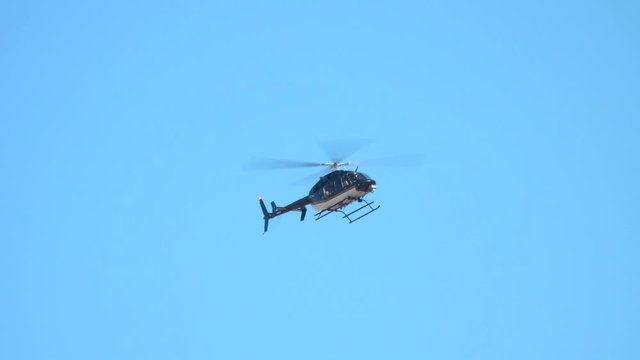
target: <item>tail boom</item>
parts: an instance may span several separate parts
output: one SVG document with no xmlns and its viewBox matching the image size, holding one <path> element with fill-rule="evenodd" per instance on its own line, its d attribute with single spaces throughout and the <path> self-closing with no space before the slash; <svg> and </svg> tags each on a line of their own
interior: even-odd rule
<svg viewBox="0 0 640 360">
<path fill-rule="evenodd" d="M 300 199 L 284 207 L 278 207 L 273 200 L 271 203 L 272 211 L 273 212 L 269 212 L 264 202 L 262 197 L 260 195 L 259 201 L 264 217 L 264 234 L 268 231 L 269 220 L 276 217 L 288 212 L 293 211 L 301 211 L 301 216 L 300 221 L 303 221 L 305 219 L 306 211 L 306 205 L 312 203 L 308 196 Z"/>
</svg>

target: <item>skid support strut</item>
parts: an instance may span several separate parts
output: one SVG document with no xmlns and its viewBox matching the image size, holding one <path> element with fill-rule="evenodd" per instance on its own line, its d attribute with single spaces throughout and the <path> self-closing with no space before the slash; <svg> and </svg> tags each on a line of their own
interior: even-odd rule
<svg viewBox="0 0 640 360">
<path fill-rule="evenodd" d="M 338 203 L 335 207 L 337 208 L 334 210 L 330 209 L 326 209 L 314 215 L 316 221 L 332 213 L 337 212 L 343 214 L 342 218 L 347 218 L 350 224 L 362 218 L 379 209 L 380 205 L 373 207 L 372 205 L 375 201 L 369 202 L 361 197 L 357 202 L 363 202 L 366 204 L 348 213 L 340 210 L 342 203 Z M 366 212 L 353 219 L 350 217 L 363 210 L 364 208 Z"/>
</svg>

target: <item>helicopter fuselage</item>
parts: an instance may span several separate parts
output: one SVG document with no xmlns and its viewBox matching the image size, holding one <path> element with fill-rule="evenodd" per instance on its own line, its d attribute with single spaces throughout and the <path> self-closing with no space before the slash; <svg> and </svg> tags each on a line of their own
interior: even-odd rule
<svg viewBox="0 0 640 360">
<path fill-rule="evenodd" d="M 308 194 L 311 201 L 311 206 L 318 212 L 326 210 L 337 210 L 346 206 L 355 201 L 376 190 L 376 182 L 365 174 L 354 171 L 336 170 L 320 178 Z"/>
</svg>

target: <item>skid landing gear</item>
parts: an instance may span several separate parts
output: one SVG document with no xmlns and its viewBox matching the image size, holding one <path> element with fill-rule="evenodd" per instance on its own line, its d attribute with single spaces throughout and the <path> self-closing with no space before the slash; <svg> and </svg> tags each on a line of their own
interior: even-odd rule
<svg viewBox="0 0 640 360">
<path fill-rule="evenodd" d="M 347 213 L 340 209 L 345 206 L 354 201 L 356 199 L 345 199 L 344 201 L 333 206 L 334 209 L 326 209 L 314 215 L 316 221 L 332 213 L 337 212 L 343 214 L 342 218 L 347 218 L 350 224 L 362 218 L 379 209 L 380 205 L 373 207 L 372 205 L 375 201 L 369 202 L 361 197 L 356 201 L 360 203 L 364 202 L 366 204 L 348 213 Z M 352 215 L 360 215 L 354 219 L 351 218 Z M 356 214 L 359 212 L 364 210 L 366 212 L 362 214 Z"/>
</svg>

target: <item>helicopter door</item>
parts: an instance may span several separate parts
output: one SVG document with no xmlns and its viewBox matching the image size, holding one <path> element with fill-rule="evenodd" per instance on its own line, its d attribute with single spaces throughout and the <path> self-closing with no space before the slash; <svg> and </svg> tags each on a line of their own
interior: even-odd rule
<svg viewBox="0 0 640 360">
<path fill-rule="evenodd" d="M 341 184 L 342 188 L 346 188 L 352 185 L 353 183 L 353 174 L 349 173 L 347 173 L 341 177 Z"/>
<path fill-rule="evenodd" d="M 323 198 L 326 199 L 330 197 L 334 192 L 334 185 L 333 181 L 328 181 L 330 182 L 326 182 L 323 187 Z"/>
</svg>

